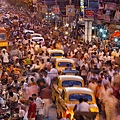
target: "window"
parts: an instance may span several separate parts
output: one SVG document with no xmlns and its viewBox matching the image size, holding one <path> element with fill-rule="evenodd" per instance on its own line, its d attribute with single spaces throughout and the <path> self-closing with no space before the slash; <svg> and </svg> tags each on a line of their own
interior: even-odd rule
<svg viewBox="0 0 120 120">
<path fill-rule="evenodd" d="M 60 67 L 73 67 L 72 63 L 68 62 L 59 62 L 58 65 Z"/>
<path fill-rule="evenodd" d="M 69 96 L 69 100 L 72 101 L 76 101 L 77 99 L 77 102 L 80 98 L 87 99 L 88 101 L 92 101 L 92 96 L 88 94 L 81 94 L 75 93 L 77 94 L 70 94 Z"/>
<path fill-rule="evenodd" d="M 67 87 L 80 86 L 81 88 L 82 84 L 80 81 L 70 80 L 66 80 L 68 81 L 63 81 L 62 84 L 63 87 Z"/>
<path fill-rule="evenodd" d="M 65 94 L 64 89 L 61 94 L 62 99 L 64 100 L 65 98 Z"/>
<path fill-rule="evenodd" d="M 0 40 L 7 40 L 5 38 L 5 34 L 3 33 L 1 34 L 0 35 Z"/>
<path fill-rule="evenodd" d="M 59 56 L 63 56 L 63 54 L 61 53 L 51 53 L 50 57 Z"/>
</svg>

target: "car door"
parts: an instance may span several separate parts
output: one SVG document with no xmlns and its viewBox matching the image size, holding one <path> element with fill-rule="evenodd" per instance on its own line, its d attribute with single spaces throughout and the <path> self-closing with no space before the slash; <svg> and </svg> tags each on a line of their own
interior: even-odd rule
<svg viewBox="0 0 120 120">
<path fill-rule="evenodd" d="M 56 78 L 56 79 L 52 86 L 52 98 L 55 103 L 57 98 L 58 100 L 57 96 L 58 98 L 59 93 L 58 86 L 59 82 L 59 78 Z"/>
<path fill-rule="evenodd" d="M 66 96 L 64 89 L 58 99 L 57 106 L 57 110 L 60 116 L 61 114 L 63 118 L 64 117 L 65 117 L 67 109 L 65 98 L 65 94 Z"/>
</svg>

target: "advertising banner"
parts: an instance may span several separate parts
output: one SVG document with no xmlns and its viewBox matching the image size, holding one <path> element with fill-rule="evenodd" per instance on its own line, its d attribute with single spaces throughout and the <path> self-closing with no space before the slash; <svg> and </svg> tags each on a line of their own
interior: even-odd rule
<svg viewBox="0 0 120 120">
<path fill-rule="evenodd" d="M 97 19 L 99 20 L 103 19 L 103 12 L 99 10 L 97 13 Z"/>
<path fill-rule="evenodd" d="M 116 3 L 108 2 L 110 3 L 106 3 L 105 6 L 105 10 L 116 10 Z"/>
<path fill-rule="evenodd" d="M 94 11 L 91 9 L 85 9 L 84 12 L 84 18 L 94 18 Z"/>
<path fill-rule="evenodd" d="M 66 5 L 66 16 L 75 16 L 75 6 L 73 5 Z"/>
<path fill-rule="evenodd" d="M 60 13 L 60 9 L 58 5 L 55 5 L 55 7 L 54 5 L 52 9 L 54 10 L 52 10 L 54 14 L 59 14 Z"/>
<path fill-rule="evenodd" d="M 47 13 L 48 9 L 47 5 L 42 5 L 42 13 Z"/>
<path fill-rule="evenodd" d="M 104 13 L 103 17 L 104 15 L 104 21 L 106 22 L 110 22 L 110 16 L 109 15 L 105 15 Z"/>
</svg>

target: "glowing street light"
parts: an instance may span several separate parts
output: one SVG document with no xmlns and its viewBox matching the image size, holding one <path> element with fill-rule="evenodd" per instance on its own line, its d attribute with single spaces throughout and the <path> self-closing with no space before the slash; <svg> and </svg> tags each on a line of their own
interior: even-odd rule
<svg viewBox="0 0 120 120">
<path fill-rule="evenodd" d="M 65 34 L 68 35 L 68 31 L 66 31 Z"/>
<path fill-rule="evenodd" d="M 96 36 L 94 35 L 91 37 L 96 38 Z"/>
<path fill-rule="evenodd" d="M 118 40 L 118 38 L 115 38 L 114 41 L 117 42 Z"/>
<path fill-rule="evenodd" d="M 103 32 L 103 29 L 102 28 L 98 31 Z"/>
<path fill-rule="evenodd" d="M 69 25 L 67 22 L 65 26 L 68 27 Z"/>
<path fill-rule="evenodd" d="M 103 34 L 103 38 L 107 37 L 106 36 L 106 34 Z"/>
<path fill-rule="evenodd" d="M 55 26 L 55 30 L 57 30 L 57 26 Z"/>
</svg>

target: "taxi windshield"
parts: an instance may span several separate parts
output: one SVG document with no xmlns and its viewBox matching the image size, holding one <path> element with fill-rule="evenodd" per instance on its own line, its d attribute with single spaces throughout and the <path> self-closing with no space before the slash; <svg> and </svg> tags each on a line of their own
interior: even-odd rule
<svg viewBox="0 0 120 120">
<path fill-rule="evenodd" d="M 72 67 L 73 67 L 73 64 L 69 62 L 60 62 L 59 61 L 58 66 L 63 67 L 69 67 L 67 66 Z"/>
<path fill-rule="evenodd" d="M 90 103 L 92 100 L 92 96 L 89 94 L 81 94 L 75 93 L 77 94 L 73 93 L 75 94 L 70 94 L 69 97 L 69 101 L 76 101 L 77 99 L 77 102 L 80 98 L 87 99 Z"/>
<path fill-rule="evenodd" d="M 63 87 L 67 87 L 80 86 L 81 88 L 82 84 L 80 81 L 72 80 L 66 80 L 68 81 L 63 81 L 62 84 Z"/>
<path fill-rule="evenodd" d="M 1 34 L 0 35 L 0 40 L 5 40 L 5 34 L 3 33 Z"/>
<path fill-rule="evenodd" d="M 58 56 L 63 56 L 63 54 L 61 53 L 51 53 L 50 55 L 51 57 Z"/>
<path fill-rule="evenodd" d="M 34 37 L 42 37 L 39 35 L 32 35 L 32 39 Z"/>
</svg>

